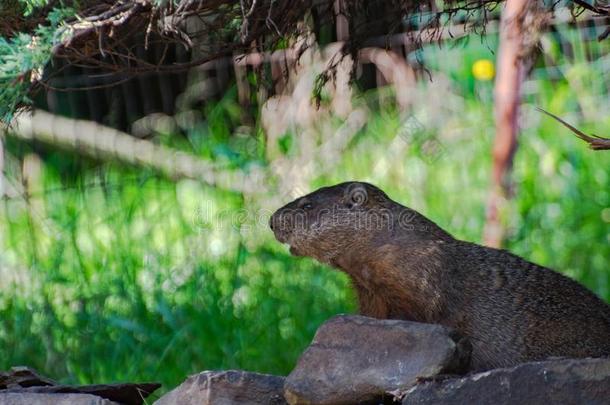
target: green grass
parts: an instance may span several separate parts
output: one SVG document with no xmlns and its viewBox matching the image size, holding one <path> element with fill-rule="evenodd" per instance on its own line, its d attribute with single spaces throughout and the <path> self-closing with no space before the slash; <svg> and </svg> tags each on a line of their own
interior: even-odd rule
<svg viewBox="0 0 610 405">
<path fill-rule="evenodd" d="M 69 382 L 87 382 L 144 379 L 161 380 L 169 386 L 177 384 L 187 374 L 209 368 L 239 368 L 278 373 L 287 372 L 307 340 L 330 314 L 352 310 L 350 295 L 345 278 L 338 273 L 326 273 L 313 261 L 292 259 L 281 246 L 268 243 L 250 250 L 246 246 L 248 241 L 228 216 L 224 219 L 213 211 L 219 208 L 236 211 L 244 206 L 240 198 L 206 189 L 191 181 L 176 183 L 150 178 L 122 182 L 124 173 L 111 169 L 104 183 L 44 193 L 45 219 L 24 215 L 2 223 L 5 242 L 4 264 L 21 271 L 26 280 L 22 285 L 3 285 L 0 312 L 2 324 L 0 347 L 12 349 L 0 351 L 0 363 L 4 369 L 12 364 L 27 364 Z M 46 173 L 48 183 L 60 182 L 56 177 Z M 30 262 L 22 269 L 18 268 L 23 257 Z M 17 208 L 6 202 L 5 207 L 7 212 Z"/>
<path fill-rule="evenodd" d="M 356 311 L 347 277 L 309 259 L 292 257 L 275 241 L 264 220 L 257 221 L 258 207 L 268 207 L 269 195 L 249 197 L 204 186 L 192 181 L 170 182 L 144 170 L 105 164 L 85 163 L 77 157 L 48 152 L 29 201 L 17 198 L 0 202 L 0 369 L 24 363 L 66 383 L 99 383 L 112 381 L 159 380 L 168 389 L 182 381 L 187 374 L 207 369 L 238 368 L 280 374 L 288 373 L 320 324 L 335 313 Z M 610 153 L 594 152 L 556 123 L 533 111 L 534 104 L 568 117 L 585 131 L 607 136 L 610 116 L 600 109 L 587 112 L 596 119 L 580 122 L 573 112 L 592 100 L 607 106 L 608 86 L 602 74 L 579 62 L 565 62 L 562 72 L 570 79 L 552 79 L 535 70 L 525 100 L 519 149 L 514 161 L 514 195 L 502 217 L 508 229 L 507 248 L 526 258 L 561 271 L 587 285 L 606 300 L 610 300 Z M 352 179 L 366 180 L 381 186 L 391 197 L 422 212 L 459 238 L 480 242 L 489 183 L 493 133 L 491 82 L 475 82 L 466 66 L 439 68 L 432 83 L 423 83 L 414 94 L 416 106 L 412 113 L 422 129 L 405 137 L 405 118 L 373 92 L 355 97 L 356 105 L 371 105 L 367 124 L 330 169 L 312 174 L 310 188 Z M 188 133 L 187 141 L 163 140 L 236 169 L 252 163 L 265 164 L 264 142 L 254 148 L 231 136 L 240 116 L 233 91 L 219 103 L 203 112 L 206 120 Z M 486 47 L 471 42 L 463 49 L 427 50 L 435 60 L 452 59 L 459 50 L 469 62 L 481 57 L 494 58 Z M 297 130 L 281 138 L 286 154 L 298 149 L 305 135 Z M 11 143 L 8 148 L 16 154 L 28 154 L 30 146 Z M 342 122 L 334 117 L 326 127 L 336 129 Z"/>
</svg>

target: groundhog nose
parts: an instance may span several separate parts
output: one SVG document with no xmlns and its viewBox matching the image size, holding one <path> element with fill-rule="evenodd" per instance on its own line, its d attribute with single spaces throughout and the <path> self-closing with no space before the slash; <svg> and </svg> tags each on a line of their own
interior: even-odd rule
<svg viewBox="0 0 610 405">
<path fill-rule="evenodd" d="M 280 229 L 280 223 L 279 225 L 280 216 L 277 210 L 270 218 L 269 223 L 271 230 L 275 232 L 276 230 Z"/>
</svg>

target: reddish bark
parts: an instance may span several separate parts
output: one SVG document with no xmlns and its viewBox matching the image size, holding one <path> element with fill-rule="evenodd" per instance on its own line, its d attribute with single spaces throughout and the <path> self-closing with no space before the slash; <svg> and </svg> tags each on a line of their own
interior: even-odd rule
<svg viewBox="0 0 610 405">
<path fill-rule="evenodd" d="M 505 232 L 500 215 L 504 203 L 509 195 L 510 185 L 510 173 L 512 168 L 513 158 L 517 145 L 518 124 L 517 120 L 519 112 L 521 87 L 525 72 L 522 56 L 523 52 L 523 20 L 526 13 L 528 0 L 508 0 L 502 13 L 500 32 L 500 42 L 497 61 L 497 75 L 495 85 L 495 108 L 496 130 L 493 153 L 492 186 L 487 206 L 486 223 L 484 233 L 484 243 L 489 246 L 498 247 L 502 245 Z"/>
<path fill-rule="evenodd" d="M 346 9 L 345 0 L 335 0 L 334 7 L 334 11 L 336 15 L 336 41 L 344 41 L 348 40 L 349 36 L 349 22 L 346 13 Z"/>
</svg>

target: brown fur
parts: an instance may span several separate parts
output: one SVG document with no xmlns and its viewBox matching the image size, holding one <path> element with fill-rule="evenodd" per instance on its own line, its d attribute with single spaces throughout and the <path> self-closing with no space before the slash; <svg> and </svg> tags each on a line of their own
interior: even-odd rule
<svg viewBox="0 0 610 405">
<path fill-rule="evenodd" d="M 290 245 L 292 254 L 312 257 L 346 272 L 351 278 L 356 289 L 361 314 L 372 317 L 404 319 L 450 326 L 469 337 L 473 345 L 472 370 L 484 370 L 553 357 L 598 357 L 610 355 L 610 307 L 587 289 L 574 281 L 552 270 L 536 265 L 506 251 L 494 249 L 455 239 L 431 221 L 418 213 L 393 201 L 382 191 L 367 183 L 350 182 L 320 189 L 281 208 L 272 217 L 270 222 L 277 239 Z"/>
</svg>

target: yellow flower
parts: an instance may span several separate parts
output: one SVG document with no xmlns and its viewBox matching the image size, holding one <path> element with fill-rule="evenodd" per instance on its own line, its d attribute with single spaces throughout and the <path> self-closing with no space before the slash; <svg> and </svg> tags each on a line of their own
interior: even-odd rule
<svg viewBox="0 0 610 405">
<path fill-rule="evenodd" d="M 472 72 L 474 76 L 477 80 L 485 81 L 492 80 L 495 74 L 495 68 L 493 62 L 487 59 L 480 59 L 475 62 L 472 67 Z"/>
</svg>

